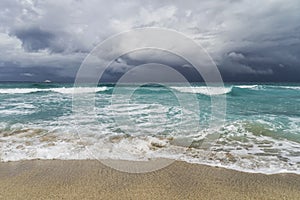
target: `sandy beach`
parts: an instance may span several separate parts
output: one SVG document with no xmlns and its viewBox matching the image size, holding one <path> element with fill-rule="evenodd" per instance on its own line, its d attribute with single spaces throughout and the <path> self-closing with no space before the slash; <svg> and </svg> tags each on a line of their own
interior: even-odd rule
<svg viewBox="0 0 300 200">
<path fill-rule="evenodd" d="M 167 167 L 157 171 L 141 174 L 124 173 L 113 169 L 104 165 L 98 161 L 94 160 L 34 160 L 32 161 L 24 161 L 0 163 L 0 199 L 111 199 L 296 199 L 300 199 L 300 176 L 295 174 L 281 174 L 269 175 L 239 172 L 222 168 L 208 166 L 177 161 Z"/>
</svg>

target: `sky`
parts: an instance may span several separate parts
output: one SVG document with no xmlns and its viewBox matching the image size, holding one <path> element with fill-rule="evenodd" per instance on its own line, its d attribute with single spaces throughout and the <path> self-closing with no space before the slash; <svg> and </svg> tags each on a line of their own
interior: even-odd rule
<svg viewBox="0 0 300 200">
<path fill-rule="evenodd" d="M 0 0 L 0 81 L 43 81 L 47 79 L 58 82 L 72 82 L 81 64 L 90 51 L 107 38 L 115 34 L 137 28 L 152 27 L 158 27 L 172 29 L 182 33 L 201 45 L 217 65 L 224 81 L 231 82 L 249 82 L 253 81 L 266 82 L 300 82 L 300 0 L 205 0 L 169 1 L 153 0 L 149 1 L 137 0 L 118 0 L 114 1 L 86 0 Z M 142 50 L 124 55 L 114 61 L 106 72 L 103 81 L 116 81 L 128 70 L 138 65 L 150 63 L 160 63 L 170 66 L 179 71 L 190 81 L 201 81 L 201 77 L 195 76 L 194 70 L 188 67 L 188 63 L 177 56 L 167 52 L 148 50 Z M 186 48 L 187 52 L 197 57 L 197 52 L 191 52 Z"/>
</svg>

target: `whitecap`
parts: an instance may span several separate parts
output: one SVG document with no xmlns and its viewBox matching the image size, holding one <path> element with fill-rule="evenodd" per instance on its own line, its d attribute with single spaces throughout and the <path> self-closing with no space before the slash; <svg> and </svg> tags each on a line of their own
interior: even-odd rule
<svg viewBox="0 0 300 200">
<path fill-rule="evenodd" d="M 209 96 L 220 95 L 227 94 L 231 92 L 232 88 L 233 87 L 211 87 L 202 86 L 198 87 L 171 87 L 171 88 L 176 90 L 180 92 L 188 93 L 201 94 Z"/>
<path fill-rule="evenodd" d="M 22 94 L 38 92 L 55 92 L 65 94 L 83 93 L 87 93 L 100 92 L 108 90 L 108 88 L 104 86 L 102 87 L 76 87 L 64 88 L 66 87 L 58 88 L 49 88 L 45 89 L 37 88 L 13 88 L 15 89 L 10 88 L 4 89 L 0 89 L 0 94 Z"/>
</svg>

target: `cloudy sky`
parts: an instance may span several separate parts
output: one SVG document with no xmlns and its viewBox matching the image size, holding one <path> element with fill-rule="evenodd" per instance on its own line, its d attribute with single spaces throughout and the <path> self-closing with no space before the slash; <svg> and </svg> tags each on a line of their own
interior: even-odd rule
<svg viewBox="0 0 300 200">
<path fill-rule="evenodd" d="M 94 47 L 107 38 L 117 33 L 135 28 L 150 27 L 159 27 L 173 29 L 184 34 L 203 46 L 217 65 L 225 81 L 300 81 L 300 0 L 217 0 L 163 1 L 159 0 L 143 1 L 132 1 L 120 0 L 116 1 L 82 0 L 0 0 L 0 81 L 41 81 L 48 79 L 55 81 L 73 81 L 79 67 L 83 60 Z M 199 80 L 184 61 L 173 55 L 162 52 L 141 51 L 143 52 L 134 52 L 116 59 L 111 69 L 107 72 L 105 80 L 114 81 L 129 68 L 138 65 L 153 62 L 169 65 L 182 72 L 189 79 L 193 81 Z"/>
</svg>

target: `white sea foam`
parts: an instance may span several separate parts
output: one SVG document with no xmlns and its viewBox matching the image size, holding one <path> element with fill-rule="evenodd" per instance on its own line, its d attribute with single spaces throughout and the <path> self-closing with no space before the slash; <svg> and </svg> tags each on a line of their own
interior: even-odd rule
<svg viewBox="0 0 300 200">
<path fill-rule="evenodd" d="M 283 89 L 298 90 L 300 90 L 300 86 L 288 86 L 272 85 L 234 85 L 234 87 L 244 89 L 251 89 L 255 90 L 268 89 L 274 89 L 278 88 Z"/>
<path fill-rule="evenodd" d="M 11 89 L 0 89 L 0 94 L 22 94 L 36 92 L 41 90 L 42 89 L 34 88 L 15 88 Z"/>
<path fill-rule="evenodd" d="M 35 109 L 36 107 L 31 104 L 22 102 L 18 103 L 13 103 L 9 104 L 10 108 L 8 110 L 5 106 L 1 106 L 0 109 L 0 114 L 5 115 L 25 115 L 35 113 L 36 110 Z M 6 102 L 3 101 L 2 103 L 6 105 Z"/>
<path fill-rule="evenodd" d="M 110 134 L 100 136 L 98 131 L 92 132 L 88 132 L 84 129 L 78 129 L 81 134 L 81 139 L 77 136 L 70 133 L 70 124 L 66 123 L 65 126 L 69 127 L 67 132 L 64 132 L 64 127 L 61 123 L 61 129 L 55 132 L 42 133 L 39 135 L 31 137 L 33 129 L 21 131 L 1 138 L 0 145 L 1 143 L 0 161 L 10 161 L 40 159 L 61 159 L 65 160 L 74 159 L 107 159 L 140 160 L 147 160 L 153 158 L 165 158 L 181 160 L 193 163 L 204 164 L 223 167 L 247 172 L 271 174 L 287 172 L 300 174 L 299 164 L 300 160 L 299 143 L 286 140 L 279 140 L 265 136 L 257 136 L 251 133 L 244 131 L 241 132 L 242 127 L 242 123 L 232 124 L 223 127 L 221 136 L 218 140 L 223 144 L 213 142 L 208 149 L 201 149 L 201 144 L 199 147 L 187 148 L 171 143 L 177 139 L 171 137 L 139 136 L 128 136 L 109 133 Z M 245 141 L 234 138 L 244 137 Z M 50 140 L 43 139 L 44 136 L 50 138 Z"/>
<path fill-rule="evenodd" d="M 55 92 L 64 94 L 83 93 L 88 93 L 99 92 L 108 90 L 109 89 L 105 86 L 101 87 L 80 87 L 72 88 L 74 87 L 66 88 L 65 87 L 59 88 L 12 88 L 0 89 L 0 94 L 22 94 L 38 92 Z"/>
<path fill-rule="evenodd" d="M 201 94 L 209 96 L 220 95 L 226 94 L 231 92 L 232 88 L 230 87 L 212 87 L 200 86 L 198 87 L 171 87 L 171 88 L 176 90 L 180 92 L 190 93 L 194 93 Z"/>
<path fill-rule="evenodd" d="M 300 86 L 274 86 L 276 87 L 284 89 L 298 90 L 300 90 Z"/>
<path fill-rule="evenodd" d="M 101 87 L 82 87 L 66 88 L 52 88 L 50 91 L 66 94 L 81 93 L 89 93 L 100 92 L 108 90 L 109 89 L 105 86 Z"/>
<path fill-rule="evenodd" d="M 243 88 L 250 89 L 257 89 L 258 87 L 258 85 L 237 85 L 233 87 L 235 87 L 245 89 Z"/>
<path fill-rule="evenodd" d="M 10 109 L 12 110 L 0 110 L 0 114 L 7 115 L 23 115 L 30 114 L 34 113 L 34 111 L 24 110 Z"/>
</svg>

